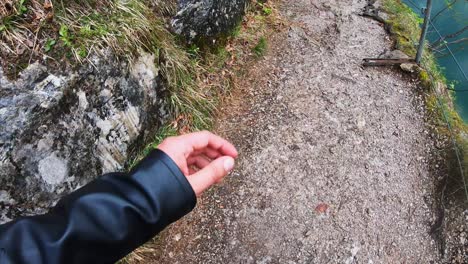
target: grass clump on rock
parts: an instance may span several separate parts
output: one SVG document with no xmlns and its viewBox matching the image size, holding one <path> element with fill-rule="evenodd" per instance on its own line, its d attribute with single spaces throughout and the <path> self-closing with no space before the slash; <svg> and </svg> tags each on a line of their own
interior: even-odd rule
<svg viewBox="0 0 468 264">
<path fill-rule="evenodd" d="M 199 89 L 195 80 L 197 73 L 201 71 L 200 66 L 195 60 L 191 59 L 185 48 L 177 40 L 167 27 L 168 21 L 176 11 L 176 1 L 170 0 L 81 0 L 75 1 L 53 0 L 40 1 L 34 0 L 8 0 L 5 4 L 0 6 L 0 56 L 5 74 L 11 79 L 15 79 L 21 71 L 34 61 L 39 61 L 53 70 L 63 71 L 67 68 L 74 68 L 84 63 L 93 64 L 92 56 L 105 56 L 109 50 L 122 60 L 132 62 L 143 52 L 155 54 L 155 64 L 170 90 L 168 101 L 175 116 L 189 111 L 195 122 L 204 126 L 208 125 L 207 114 L 213 109 L 213 105 L 203 91 Z"/>
</svg>

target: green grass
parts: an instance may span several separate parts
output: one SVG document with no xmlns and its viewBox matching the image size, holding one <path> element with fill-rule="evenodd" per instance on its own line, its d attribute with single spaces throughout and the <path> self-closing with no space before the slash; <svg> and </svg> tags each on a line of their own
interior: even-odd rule
<svg viewBox="0 0 468 264">
<path fill-rule="evenodd" d="M 196 47 L 188 48 L 179 43 L 176 36 L 169 32 L 165 20 L 176 12 L 176 0 L 80 0 L 74 1 L 52 0 L 52 7 L 46 8 L 43 4 L 37 5 L 37 1 L 16 0 L 13 11 L 9 12 L 0 5 L 0 56 L 3 61 L 11 61 L 11 64 L 26 66 L 30 62 L 45 56 L 56 61 L 66 61 L 73 66 L 88 62 L 91 55 L 103 56 L 108 49 L 122 60 L 129 61 L 130 66 L 142 51 L 155 54 L 155 63 L 167 85 L 169 92 L 167 99 L 172 117 L 185 116 L 192 130 L 199 130 L 211 128 L 210 118 L 217 102 L 215 92 L 205 89 L 199 85 L 200 75 L 207 71 L 200 63 L 200 55 Z M 157 133 L 163 136 L 168 136 L 167 126 Z M 38 23 L 35 14 L 45 14 Z M 31 31 L 35 32 L 36 40 L 31 40 Z M 17 45 L 27 52 L 18 53 Z M 158 136 L 151 145 L 157 145 Z M 29 46 L 31 42 L 37 43 L 34 47 Z M 15 66 L 16 74 L 20 70 Z M 47 19 L 47 15 L 54 19 Z"/>
<path fill-rule="evenodd" d="M 165 138 L 172 136 L 176 136 L 178 133 L 177 129 L 173 126 L 169 124 L 167 124 L 159 128 L 159 129 L 155 134 L 155 135 L 150 144 L 149 144 L 129 163 L 128 168 L 130 169 L 133 167 L 144 157 L 152 150 L 156 148 Z"/>
<path fill-rule="evenodd" d="M 408 55 L 412 57 L 416 56 L 416 51 L 419 41 L 421 31 L 420 30 L 420 25 L 424 21 L 407 6 L 403 4 L 398 0 L 386 0 L 383 5 L 384 11 L 390 14 L 390 18 L 385 22 L 390 26 L 390 30 L 396 39 L 396 48 L 404 52 Z"/>
<path fill-rule="evenodd" d="M 257 2 L 257 6 L 258 4 L 261 8 L 263 15 L 269 16 L 270 15 L 273 13 L 273 9 L 269 6 L 263 3 Z"/>
<path fill-rule="evenodd" d="M 185 79 L 182 91 L 190 91 L 190 87 L 198 87 L 195 91 L 188 93 L 201 93 L 200 100 L 194 100 L 199 103 L 186 106 L 183 100 L 188 96 L 172 95 L 173 105 L 182 105 L 181 112 L 174 121 L 164 126 L 157 132 L 153 142 L 143 151 L 142 156 L 155 147 L 166 137 L 193 130 L 208 129 L 212 126 L 212 119 L 215 109 L 224 99 L 225 95 L 229 94 L 230 90 L 235 88 L 239 79 L 244 78 L 249 66 L 257 61 L 257 57 L 252 51 L 257 44 L 262 43 L 260 49 L 263 55 L 267 47 L 267 40 L 264 36 L 271 36 L 276 32 L 287 28 L 281 22 L 278 11 L 272 1 L 267 4 L 272 10 L 272 15 L 266 15 L 259 5 L 253 4 L 248 8 L 245 18 L 228 36 L 225 43 L 219 41 L 217 46 L 206 50 L 201 45 L 194 45 L 187 48 L 190 60 L 195 70 L 191 75 L 179 75 Z M 120 263 L 151 263 L 158 254 L 162 254 L 160 244 L 165 241 L 164 234 L 143 246 L 122 260 Z M 195 81 L 199 86 L 186 86 Z M 198 114 L 193 114 L 192 107 L 196 109 Z"/>
<path fill-rule="evenodd" d="M 126 1 L 108 0 L 99 1 L 99 5 L 91 0 L 85 0 L 76 2 L 57 3 L 56 17 L 60 24 L 59 36 L 64 45 L 71 48 L 77 61 L 81 61 L 80 51 L 85 47 L 87 54 L 98 53 L 107 48 L 111 48 L 117 55 L 123 56 L 130 61 L 134 59 L 138 54 L 142 50 L 158 54 L 161 49 L 164 49 L 171 60 L 178 60 L 181 55 L 177 50 L 179 50 L 171 33 L 167 31 L 164 25 L 164 20 L 160 17 L 156 16 L 150 5 L 152 1 L 146 0 L 130 0 Z"/>
<path fill-rule="evenodd" d="M 168 99 L 173 117 L 184 115 L 190 119 L 194 130 L 200 130 L 210 127 L 211 123 L 209 118 L 214 108 L 214 99 L 197 85 L 197 75 L 205 71 L 198 61 L 198 51 L 195 47 L 187 49 L 179 44 L 174 35 L 167 30 L 162 16 L 157 14 L 170 13 L 173 7 L 155 11 L 151 6 L 161 7 L 163 2 L 168 6 L 174 5 L 173 1 L 130 0 L 124 1 L 100 1 L 96 7 L 92 1 L 88 0 L 88 7 L 80 11 L 80 7 L 72 4 L 73 10 L 65 7 L 66 11 L 59 15 L 61 21 L 68 26 L 68 31 L 64 30 L 65 35 L 60 32 L 60 39 L 67 46 L 67 42 L 72 42 L 71 47 L 77 61 L 81 60 L 91 53 L 97 53 L 109 47 L 118 55 L 132 62 L 141 51 L 150 52 L 160 56 L 155 60 L 169 86 L 170 92 Z"/>
<path fill-rule="evenodd" d="M 252 50 L 252 51 L 257 57 L 261 57 L 261 56 L 265 55 L 266 51 L 268 47 L 267 41 L 265 37 L 261 37 L 256 45 Z"/>
<path fill-rule="evenodd" d="M 468 182 L 468 127 L 453 106 L 453 93 L 447 90 L 448 84 L 446 79 L 437 63 L 433 54 L 426 45 L 421 64 L 422 68 L 419 72 L 419 78 L 423 87 L 426 89 L 426 105 L 433 123 L 435 124 L 437 133 L 448 137 L 452 136 L 448 126 L 449 125 L 453 131 L 457 146 L 462 154 L 462 162 L 465 178 L 465 182 Z M 386 22 L 391 32 L 395 39 L 395 44 L 396 48 L 401 50 L 411 57 L 415 57 L 421 33 L 420 25 L 424 21 L 416 15 L 411 9 L 399 0 L 384 0 L 383 10 L 389 14 L 389 18 Z M 449 148 L 446 156 L 450 174 L 455 175 L 460 175 L 460 169 L 453 148 Z M 442 87 L 442 94 L 438 94 L 433 87 Z"/>
</svg>

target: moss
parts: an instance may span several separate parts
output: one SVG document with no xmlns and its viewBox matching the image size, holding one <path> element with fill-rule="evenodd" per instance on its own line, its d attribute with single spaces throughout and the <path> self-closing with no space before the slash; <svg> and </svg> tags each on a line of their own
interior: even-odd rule
<svg viewBox="0 0 468 264">
<path fill-rule="evenodd" d="M 428 71 L 422 70 L 419 75 L 419 78 L 424 87 L 429 87 L 431 84 L 431 80 L 428 73 L 426 72 Z"/>
<path fill-rule="evenodd" d="M 390 27 L 391 32 L 396 35 L 396 47 L 404 52 L 410 56 L 415 56 L 420 34 L 419 26 L 424 21 L 416 15 L 409 7 L 403 4 L 398 0 L 386 0 L 383 5 L 384 11 L 390 14 L 390 18 L 386 22 Z"/>
</svg>

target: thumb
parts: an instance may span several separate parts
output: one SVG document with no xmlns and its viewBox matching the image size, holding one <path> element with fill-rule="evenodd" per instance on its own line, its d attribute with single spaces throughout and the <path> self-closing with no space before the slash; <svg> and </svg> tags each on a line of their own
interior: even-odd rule
<svg viewBox="0 0 468 264">
<path fill-rule="evenodd" d="M 196 195 L 200 195 L 203 191 L 207 189 L 214 184 L 219 181 L 225 176 L 233 169 L 234 165 L 234 158 L 227 156 L 223 156 L 213 161 L 208 165 L 204 168 L 188 177 L 187 178 L 194 191 Z"/>
</svg>

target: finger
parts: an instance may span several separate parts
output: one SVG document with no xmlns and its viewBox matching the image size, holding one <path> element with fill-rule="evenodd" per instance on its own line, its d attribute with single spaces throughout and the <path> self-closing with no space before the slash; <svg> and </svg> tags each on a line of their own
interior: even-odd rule
<svg viewBox="0 0 468 264">
<path fill-rule="evenodd" d="M 179 167 L 184 175 L 188 175 L 189 173 L 189 168 L 187 163 L 183 160 L 179 161 L 181 162 L 176 162 L 176 163 Z"/>
<path fill-rule="evenodd" d="M 204 155 L 209 158 L 211 159 L 215 159 L 223 155 L 218 151 L 208 147 L 207 148 L 195 151 L 190 154 L 190 157 L 196 157 L 194 156 Z"/>
<path fill-rule="evenodd" d="M 223 155 L 223 154 L 223 153 L 220 152 L 211 148 L 205 148 L 203 152 L 203 154 L 210 158 L 211 159 L 215 159 Z M 228 155 L 226 154 L 224 154 L 224 155 Z"/>
<path fill-rule="evenodd" d="M 204 152 L 203 148 L 202 150 L 196 150 L 191 153 L 190 154 L 191 157 L 200 155 L 204 153 Z"/>
<path fill-rule="evenodd" d="M 233 169 L 234 165 L 234 159 L 228 156 L 224 156 L 217 159 L 204 168 L 187 178 L 193 189 L 196 194 L 199 195 L 205 190 L 214 184 L 219 181 L 225 176 Z"/>
<path fill-rule="evenodd" d="M 203 132 L 198 132 L 181 136 L 192 147 L 194 151 L 203 149 L 209 147 L 220 152 L 220 153 L 224 155 L 233 157 L 233 158 L 237 157 L 238 153 L 235 147 L 231 143 L 224 139 L 207 131 L 201 131 Z"/>
<path fill-rule="evenodd" d="M 196 168 L 202 169 L 210 164 L 210 161 L 205 157 L 201 155 L 193 157 L 189 157 L 187 160 L 187 162 L 189 165 L 190 166 L 192 165 L 198 167 Z"/>
<path fill-rule="evenodd" d="M 196 173 L 197 171 L 195 169 L 191 168 L 189 168 L 189 175 L 192 175 Z"/>
</svg>

